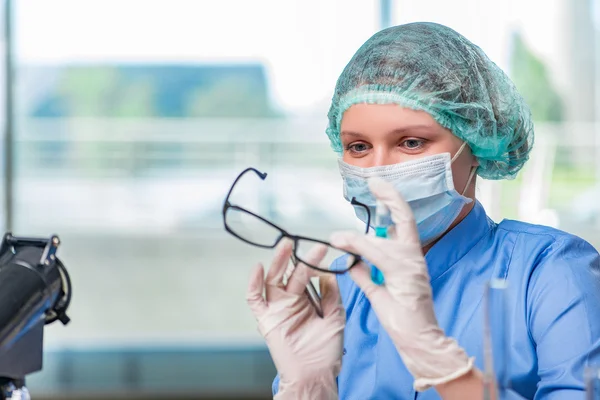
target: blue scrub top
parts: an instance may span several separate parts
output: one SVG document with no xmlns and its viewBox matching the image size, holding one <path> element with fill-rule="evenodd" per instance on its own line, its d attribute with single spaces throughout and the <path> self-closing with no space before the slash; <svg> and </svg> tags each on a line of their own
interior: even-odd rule
<svg viewBox="0 0 600 400">
<path fill-rule="evenodd" d="M 584 367 L 588 364 L 600 364 L 600 261 L 598 253 L 590 244 L 580 238 L 552 228 L 505 220 L 498 224 L 489 219 L 480 203 L 476 202 L 471 212 L 428 251 L 426 258 L 432 285 L 435 311 L 439 324 L 448 336 L 455 338 L 468 354 L 476 358 L 476 366 L 483 371 L 483 314 L 485 285 L 492 278 L 508 279 L 508 303 L 506 320 L 510 321 L 506 335 L 509 349 L 508 372 L 511 388 L 506 399 L 567 400 L 584 398 Z M 346 273 L 338 277 L 338 283 L 346 313 L 342 370 L 338 378 L 339 398 L 357 400 L 378 399 L 426 400 L 441 399 L 433 388 L 419 394 L 413 390 L 413 378 L 405 367 L 389 336 L 380 324 L 369 302 Z M 278 380 L 273 381 L 273 394 L 277 392 Z"/>
</svg>

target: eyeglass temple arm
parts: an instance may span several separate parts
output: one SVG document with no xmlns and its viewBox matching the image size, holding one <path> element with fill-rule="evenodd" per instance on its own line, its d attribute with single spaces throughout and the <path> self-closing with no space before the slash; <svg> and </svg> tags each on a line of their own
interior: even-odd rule
<svg viewBox="0 0 600 400">
<path fill-rule="evenodd" d="M 235 186 L 242 176 L 248 172 L 251 171 L 255 172 L 263 181 L 267 176 L 267 173 L 263 173 L 252 167 L 248 167 L 240 173 L 234 181 L 229 190 L 226 197 L 225 204 L 228 204 L 229 198 Z"/>
<path fill-rule="evenodd" d="M 357 201 L 355 197 L 354 196 L 351 200 L 351 204 L 353 205 L 357 205 L 363 207 L 366 211 L 367 215 L 366 232 L 367 233 L 369 232 L 371 217 L 370 210 L 368 206 L 358 201 Z"/>
</svg>

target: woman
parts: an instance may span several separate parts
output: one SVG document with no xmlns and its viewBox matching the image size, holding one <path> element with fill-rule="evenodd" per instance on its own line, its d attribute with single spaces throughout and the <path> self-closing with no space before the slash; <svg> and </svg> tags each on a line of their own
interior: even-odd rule
<svg viewBox="0 0 600 400">
<path fill-rule="evenodd" d="M 598 253 L 587 242 L 565 232 L 515 221 L 492 222 L 475 198 L 476 175 L 491 179 L 513 178 L 525 163 L 534 141 L 530 111 L 507 76 L 477 47 L 450 28 L 431 23 L 416 23 L 389 28 L 374 35 L 358 50 L 338 80 L 330 112 L 327 133 L 334 149 L 341 154 L 340 165 L 346 200 L 354 197 L 372 207 L 378 199 L 390 208 L 395 227 L 389 239 L 339 232 L 330 239 L 333 246 L 361 255 L 382 270 L 386 284 L 379 286 L 371 282 L 368 266 L 359 263 L 348 274 L 321 278 L 324 319 L 317 316 L 302 293 L 311 272 L 299 265 L 284 286 L 283 277 L 292 248 L 289 242 L 280 247 L 264 280 L 262 266 L 258 266 L 250 282 L 248 300 L 279 372 L 273 386 L 276 399 L 482 399 L 483 339 L 482 304 L 485 284 L 495 277 L 508 281 L 508 322 L 510 399 L 582 399 L 584 365 L 598 360 L 600 352 L 600 265 Z M 317 265 L 323 254 L 316 248 L 307 261 Z M 365 221 L 362 209 L 356 210 L 358 217 Z"/>
</svg>

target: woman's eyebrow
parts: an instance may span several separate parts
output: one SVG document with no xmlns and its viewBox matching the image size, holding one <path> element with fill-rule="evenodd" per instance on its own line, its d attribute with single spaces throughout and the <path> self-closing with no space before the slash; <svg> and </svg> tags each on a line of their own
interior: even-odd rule
<svg viewBox="0 0 600 400">
<path fill-rule="evenodd" d="M 351 131 L 342 131 L 340 135 L 342 137 L 349 136 L 355 138 L 364 138 L 365 136 L 360 133 Z"/>
<path fill-rule="evenodd" d="M 418 130 L 434 130 L 435 126 L 428 124 L 416 124 L 412 125 L 404 126 L 400 128 L 394 129 L 387 134 L 403 134 L 409 131 Z M 343 130 L 340 135 L 342 137 L 363 138 L 368 136 L 355 131 Z"/>
<path fill-rule="evenodd" d="M 430 130 L 434 129 L 434 126 L 426 124 L 414 124 L 416 125 L 411 125 L 405 126 L 401 128 L 395 129 L 389 132 L 389 134 L 403 134 L 410 131 L 417 130 Z"/>
</svg>

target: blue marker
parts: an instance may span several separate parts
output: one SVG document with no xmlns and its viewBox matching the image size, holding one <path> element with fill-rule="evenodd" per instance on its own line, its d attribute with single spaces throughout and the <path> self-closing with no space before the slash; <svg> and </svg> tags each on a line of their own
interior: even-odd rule
<svg viewBox="0 0 600 400">
<path fill-rule="evenodd" d="M 375 220 L 375 233 L 377 237 L 387 238 L 388 227 L 391 225 L 391 218 L 389 209 L 381 201 L 377 201 L 376 205 Z M 373 282 L 379 285 L 384 284 L 384 278 L 382 272 L 376 267 L 372 265 L 371 268 L 371 278 Z"/>
</svg>

